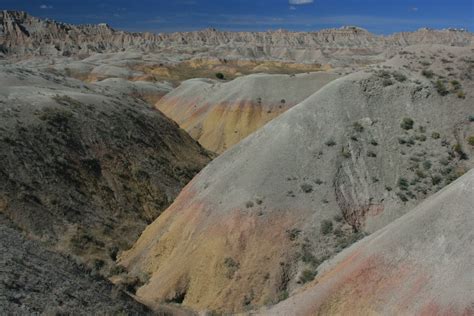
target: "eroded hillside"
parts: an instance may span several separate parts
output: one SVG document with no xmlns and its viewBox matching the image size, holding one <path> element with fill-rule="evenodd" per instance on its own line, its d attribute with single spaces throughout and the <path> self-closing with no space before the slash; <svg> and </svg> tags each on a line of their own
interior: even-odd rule
<svg viewBox="0 0 474 316">
<path fill-rule="evenodd" d="M 143 102 L 110 90 L 84 84 L 79 81 L 14 66 L 2 65 L 0 69 L 0 180 L 0 212 L 30 236 L 41 240 L 54 249 L 81 258 L 92 268 L 106 275 L 121 272 L 115 268 L 114 261 L 119 252 L 130 247 L 146 225 L 154 220 L 173 200 L 182 188 L 210 159 L 210 154 L 173 122 Z"/>
<path fill-rule="evenodd" d="M 121 256 L 120 261 L 133 273 L 150 273 L 151 279 L 136 293 L 146 301 L 163 301 L 178 302 L 198 310 L 212 310 L 235 312 L 273 304 L 285 298 L 303 284 L 313 279 L 320 264 L 363 236 L 387 225 L 473 167 L 474 146 L 471 139 L 474 134 L 472 101 L 473 81 L 464 71 L 472 66 L 472 51 L 468 48 L 460 49 L 445 47 L 415 49 L 412 54 L 425 54 L 433 59 L 429 66 L 421 64 L 404 67 L 399 61 L 347 76 L 330 83 L 300 104 L 287 111 L 226 152 L 206 167 L 181 193 L 169 209 L 147 228 L 132 249 Z M 440 66 L 449 54 L 453 55 L 450 75 L 441 73 Z"/>
<path fill-rule="evenodd" d="M 289 315 L 341 314 L 364 315 L 372 314 L 469 315 L 473 313 L 474 273 L 472 262 L 474 258 L 474 251 L 472 247 L 474 218 L 474 169 L 444 189 L 426 200 L 403 217 L 351 247 L 324 266 L 316 280 L 295 296 L 262 313 L 268 315 Z"/>
<path fill-rule="evenodd" d="M 195 139 L 206 148 L 214 152 L 220 153 L 234 145 L 279 115 L 305 99 L 331 81 L 337 78 L 336 74 L 322 72 L 308 74 L 290 75 L 270 75 L 262 74 L 246 76 L 225 83 L 214 80 L 193 79 L 182 83 L 179 87 L 168 94 L 156 104 L 156 107 L 169 117 L 174 120 Z"/>
</svg>

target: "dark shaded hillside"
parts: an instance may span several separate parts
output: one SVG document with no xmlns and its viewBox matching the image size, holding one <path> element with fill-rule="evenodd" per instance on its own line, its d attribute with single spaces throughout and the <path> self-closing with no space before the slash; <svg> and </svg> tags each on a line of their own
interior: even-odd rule
<svg viewBox="0 0 474 316">
<path fill-rule="evenodd" d="M 204 149 L 173 122 L 144 103 L 132 98 L 105 96 L 79 82 L 19 68 L 5 66 L 0 69 L 0 188 L 0 211 L 28 234 L 41 239 L 61 251 L 82 257 L 91 266 L 107 274 L 118 252 L 131 246 L 146 225 L 151 222 L 170 204 L 181 189 L 210 159 L 209 155 Z"/>
<path fill-rule="evenodd" d="M 80 315 L 91 315 L 99 313 L 103 315 L 115 315 L 119 314 L 134 315 L 152 315 L 153 313 L 116 288 L 108 281 L 79 265 L 69 258 L 47 250 L 40 242 L 26 239 L 19 230 L 15 228 L 0 213 L 0 267 L 0 309 L 2 315 L 22 315 L 43 314 L 57 315 L 61 314 Z"/>
</svg>

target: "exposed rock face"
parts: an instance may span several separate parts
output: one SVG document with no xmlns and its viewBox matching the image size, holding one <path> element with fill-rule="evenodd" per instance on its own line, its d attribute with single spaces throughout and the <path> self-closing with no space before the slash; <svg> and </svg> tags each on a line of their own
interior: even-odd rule
<svg viewBox="0 0 474 316">
<path fill-rule="evenodd" d="M 182 188 L 210 159 L 208 152 L 163 114 L 139 100 L 78 81 L 13 66 L 3 65 L 0 69 L 0 204 L 0 212 L 30 235 L 41 239 L 61 251 L 81 257 L 91 266 L 106 274 L 112 266 L 118 252 L 129 247 L 148 223 L 152 222 L 173 200 Z"/>
<path fill-rule="evenodd" d="M 318 73 L 293 75 L 272 75 L 260 74 L 241 77 L 230 82 L 223 83 L 213 80 L 195 79 L 184 82 L 161 100 L 156 105 L 163 113 L 174 120 L 195 139 L 206 148 L 214 152 L 221 153 L 231 147 L 274 118 L 305 99 L 331 81 L 338 77 L 334 74 L 322 72 Z"/>
<path fill-rule="evenodd" d="M 333 314 L 337 315 L 402 314 L 409 315 L 472 315 L 474 303 L 474 284 L 473 280 L 474 270 L 472 263 L 474 259 L 474 250 L 472 246 L 474 219 L 474 169 L 427 200 L 398 220 L 368 237 L 346 250 L 334 259 L 325 264 L 316 280 L 301 292 L 262 314 L 272 315 L 306 315 Z"/>
<path fill-rule="evenodd" d="M 363 236 L 364 232 L 373 232 L 403 215 L 416 204 L 451 182 L 474 165 L 474 148 L 468 144 L 468 135 L 474 135 L 474 123 L 468 119 L 472 115 L 473 81 L 461 74 L 472 62 L 472 50 L 446 47 L 422 47 L 410 53 L 417 62 L 417 53 L 434 58 L 432 67 L 444 64 L 441 60 L 453 53 L 451 66 L 454 70 L 440 72 L 429 79 L 421 75 L 414 65 L 406 69 L 400 62 L 398 67 L 361 72 L 333 81 L 304 101 L 273 120 L 210 163 L 180 194 L 174 203 L 152 224 L 147 228 L 132 249 L 119 258 L 131 271 L 151 273 L 150 282 L 139 289 L 137 295 L 146 300 L 178 301 L 197 310 L 211 309 L 232 312 L 274 303 L 284 298 L 300 284 L 312 279 L 319 264 Z"/>
<path fill-rule="evenodd" d="M 196 32 L 164 34 L 138 33 L 129 33 L 115 30 L 106 25 L 87 25 L 77 26 L 34 18 L 26 13 L 13 11 L 1 11 L 0 16 L 0 49 L 3 53 L 23 56 L 28 55 L 86 55 L 99 52 L 115 52 L 127 49 L 146 51 L 171 50 L 185 54 L 192 52 L 192 58 L 202 53 L 208 57 L 213 56 L 231 59 L 241 58 L 262 59 L 269 58 L 302 62 L 320 62 L 348 58 L 356 59 L 360 57 L 366 59 L 368 54 L 374 56 L 391 47 L 399 47 L 422 43 L 468 46 L 472 43 L 472 33 L 450 30 L 442 31 L 426 30 L 410 33 L 402 33 L 387 37 L 377 36 L 359 28 L 352 27 L 315 32 L 299 33 L 282 31 L 270 32 L 221 32 L 211 29 Z"/>
<path fill-rule="evenodd" d="M 136 302 L 130 297 L 116 288 L 112 284 L 96 274 L 92 274 L 81 265 L 76 263 L 66 256 L 47 250 L 41 242 L 27 239 L 0 214 L 0 263 L 1 267 L 0 276 L 0 307 L 2 314 L 15 315 L 24 315 L 41 314 L 52 315 L 63 314 L 86 315 L 98 314 L 109 315 L 121 314 L 134 315 L 153 315 L 153 313 L 144 306 Z"/>
</svg>

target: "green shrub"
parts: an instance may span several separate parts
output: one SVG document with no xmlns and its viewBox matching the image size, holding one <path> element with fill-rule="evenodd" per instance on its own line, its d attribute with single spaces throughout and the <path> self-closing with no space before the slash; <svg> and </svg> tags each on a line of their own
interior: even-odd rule
<svg viewBox="0 0 474 316">
<path fill-rule="evenodd" d="M 353 125 L 353 127 L 355 131 L 361 133 L 359 132 L 363 132 L 364 128 L 359 122 L 355 122 Z"/>
<path fill-rule="evenodd" d="M 432 183 L 433 185 L 437 185 L 437 184 L 441 183 L 442 178 L 438 175 L 433 175 L 431 179 L 432 179 Z"/>
<path fill-rule="evenodd" d="M 408 199 L 403 193 L 399 192 L 398 191 L 397 195 L 400 199 L 401 201 L 406 202 L 408 201 Z"/>
<path fill-rule="evenodd" d="M 384 79 L 382 82 L 383 87 L 387 87 L 393 85 L 393 81 L 389 79 Z"/>
<path fill-rule="evenodd" d="M 234 276 L 235 272 L 240 268 L 240 264 L 230 257 L 226 257 L 224 260 L 224 265 L 227 269 L 226 276 L 230 279 Z"/>
<path fill-rule="evenodd" d="M 469 136 L 467 140 L 469 145 L 474 146 L 474 136 Z"/>
<path fill-rule="evenodd" d="M 302 189 L 304 193 L 311 193 L 313 190 L 313 186 L 309 184 L 305 183 L 301 185 L 301 189 Z"/>
<path fill-rule="evenodd" d="M 445 96 L 450 93 L 449 92 L 442 80 L 437 80 L 435 83 L 435 87 L 438 93 L 442 96 Z"/>
<path fill-rule="evenodd" d="M 433 132 L 432 134 L 432 138 L 435 139 L 439 139 L 440 137 L 440 133 L 436 132 Z"/>
<path fill-rule="evenodd" d="M 425 77 L 430 79 L 433 78 L 434 74 L 434 72 L 430 70 L 423 70 L 422 73 L 423 77 L 424 75 Z"/>
<path fill-rule="evenodd" d="M 466 97 L 466 95 L 464 91 L 460 90 L 457 92 L 457 97 L 461 99 L 465 99 Z"/>
<path fill-rule="evenodd" d="M 321 229 L 320 229 L 322 234 L 325 235 L 326 235 L 332 232 L 333 230 L 333 224 L 331 220 L 323 220 L 321 223 Z"/>
<path fill-rule="evenodd" d="M 423 167 L 427 170 L 429 170 L 432 166 L 432 165 L 431 161 L 427 160 L 426 159 L 423 163 Z"/>
<path fill-rule="evenodd" d="M 377 154 L 376 153 L 372 151 L 368 151 L 367 154 L 368 157 L 372 157 L 373 158 L 377 157 Z"/>
<path fill-rule="evenodd" d="M 407 190 L 409 186 L 409 183 L 407 179 L 402 177 L 398 179 L 398 185 L 401 190 Z"/>
<path fill-rule="evenodd" d="M 474 122 L 474 115 L 470 115 L 468 118 L 468 119 L 470 122 Z"/>
<path fill-rule="evenodd" d="M 331 147 L 336 145 L 336 143 L 334 139 L 330 139 L 326 141 L 325 144 L 326 146 Z"/>
<path fill-rule="evenodd" d="M 403 118 L 401 123 L 400 125 L 402 129 L 408 130 L 413 129 L 414 123 L 414 121 L 410 118 Z"/>
<path fill-rule="evenodd" d="M 219 72 L 215 74 L 216 78 L 218 78 L 220 80 L 224 80 L 225 78 L 224 74 L 220 72 Z"/>
<path fill-rule="evenodd" d="M 394 75 L 393 76 L 397 81 L 402 82 L 403 82 L 407 80 L 407 78 L 404 74 L 397 72 L 396 72 L 392 74 Z"/>
<path fill-rule="evenodd" d="M 312 270 L 307 269 L 303 271 L 300 277 L 300 282 L 304 284 L 305 283 L 313 281 L 317 274 L 317 271 L 314 271 Z"/>
</svg>

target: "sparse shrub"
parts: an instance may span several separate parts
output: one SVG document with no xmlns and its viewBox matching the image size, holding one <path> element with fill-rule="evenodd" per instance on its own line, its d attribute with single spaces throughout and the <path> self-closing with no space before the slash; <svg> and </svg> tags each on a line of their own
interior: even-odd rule
<svg viewBox="0 0 474 316">
<path fill-rule="evenodd" d="M 317 273 L 317 271 L 315 271 L 307 269 L 302 272 L 302 273 L 299 280 L 300 280 L 300 282 L 304 284 L 305 283 L 312 281 L 316 277 Z"/>
<path fill-rule="evenodd" d="M 431 161 L 427 160 L 426 159 L 423 163 L 423 167 L 427 170 L 429 170 L 432 166 L 432 165 Z"/>
<path fill-rule="evenodd" d="M 331 220 L 323 220 L 321 223 L 321 228 L 320 230 L 323 235 L 326 235 L 332 232 L 333 230 L 333 224 Z"/>
<path fill-rule="evenodd" d="M 331 147 L 336 145 L 336 144 L 335 140 L 331 138 L 332 139 L 327 140 L 325 143 L 326 146 Z"/>
<path fill-rule="evenodd" d="M 461 99 L 465 99 L 466 97 L 466 95 L 464 91 L 460 90 L 458 90 L 457 93 L 457 97 Z"/>
<path fill-rule="evenodd" d="M 474 136 L 469 136 L 467 139 L 469 145 L 474 146 Z"/>
<path fill-rule="evenodd" d="M 384 79 L 382 82 L 383 87 L 387 87 L 393 85 L 393 81 L 390 79 Z"/>
<path fill-rule="evenodd" d="M 248 208 L 252 208 L 254 205 L 255 204 L 251 201 L 247 201 L 245 205 L 247 209 Z"/>
<path fill-rule="evenodd" d="M 401 201 L 406 202 L 408 201 L 408 199 L 402 192 L 398 192 L 397 195 L 400 199 Z"/>
<path fill-rule="evenodd" d="M 283 104 L 287 103 L 286 102 L 286 100 L 285 99 L 281 99 L 280 103 Z"/>
<path fill-rule="evenodd" d="M 407 80 L 407 77 L 403 74 L 399 72 L 395 72 L 394 71 L 393 76 L 395 79 L 396 80 L 400 82 L 403 82 Z"/>
<path fill-rule="evenodd" d="M 474 115 L 470 115 L 468 118 L 468 119 L 470 122 L 474 122 Z"/>
<path fill-rule="evenodd" d="M 459 155 L 460 159 L 466 160 L 467 158 L 466 152 L 465 154 L 462 148 L 461 144 L 458 143 L 453 146 L 454 153 L 455 152 Z"/>
<path fill-rule="evenodd" d="M 430 178 L 432 179 L 432 184 L 435 185 L 439 185 L 437 184 L 441 183 L 442 178 L 438 175 L 434 175 Z"/>
<path fill-rule="evenodd" d="M 420 134 L 422 135 L 416 135 L 415 138 L 417 140 L 423 142 L 427 140 L 427 139 L 426 135 Z"/>
<path fill-rule="evenodd" d="M 324 183 L 323 181 L 318 178 L 318 180 L 317 178 L 314 182 L 318 185 L 320 185 Z"/>
<path fill-rule="evenodd" d="M 220 72 L 219 72 L 215 74 L 216 78 L 220 80 L 224 80 L 225 78 L 224 74 Z"/>
<path fill-rule="evenodd" d="M 445 85 L 443 81 L 439 80 L 438 79 L 435 83 L 435 87 L 439 95 L 440 94 L 441 96 L 445 96 L 450 93 L 449 92 Z"/>
<path fill-rule="evenodd" d="M 109 275 L 112 276 L 122 274 L 127 272 L 126 268 L 120 265 L 114 265 L 110 270 L 110 271 Z"/>
<path fill-rule="evenodd" d="M 380 70 L 378 73 L 378 75 L 380 78 L 389 79 L 391 76 L 390 72 L 386 70 Z"/>
<path fill-rule="evenodd" d="M 353 125 L 353 127 L 355 131 L 361 133 L 359 132 L 363 132 L 364 128 L 359 122 L 355 122 Z"/>
<path fill-rule="evenodd" d="M 426 178 L 426 175 L 420 170 L 418 168 L 415 172 L 416 176 L 419 178 Z"/>
<path fill-rule="evenodd" d="M 374 139 L 373 138 L 370 142 L 370 144 L 374 146 L 378 146 L 378 142 Z"/>
<path fill-rule="evenodd" d="M 342 147 L 341 152 L 342 156 L 345 158 L 349 158 L 351 157 L 351 153 L 346 147 Z"/>
<path fill-rule="evenodd" d="M 414 121 L 410 118 L 403 118 L 400 126 L 401 126 L 402 129 L 408 130 L 413 129 L 414 123 Z"/>
<path fill-rule="evenodd" d="M 301 230 L 297 228 L 292 228 L 294 229 L 288 230 L 286 232 L 288 237 L 290 241 L 295 241 L 299 236 L 301 232 Z"/>
<path fill-rule="evenodd" d="M 339 214 L 334 216 L 334 220 L 337 222 L 342 222 L 343 220 L 343 216 Z"/>
<path fill-rule="evenodd" d="M 432 136 L 433 139 L 439 139 L 440 137 L 440 133 L 436 132 L 433 132 L 431 136 Z"/>
<path fill-rule="evenodd" d="M 376 153 L 372 151 L 368 151 L 367 154 L 368 157 L 372 157 L 373 158 L 377 157 L 377 154 Z"/>
<path fill-rule="evenodd" d="M 333 234 L 337 237 L 341 237 L 343 236 L 343 232 L 341 228 L 336 228 L 333 233 L 335 233 Z"/>
<path fill-rule="evenodd" d="M 240 267 L 240 264 L 230 257 L 226 257 L 224 260 L 224 265 L 227 269 L 227 270 L 226 274 L 227 278 L 231 279 L 235 273 Z"/>
<path fill-rule="evenodd" d="M 430 70 L 423 70 L 422 73 L 423 76 L 429 79 L 433 78 L 434 74 L 434 72 Z"/>
<path fill-rule="evenodd" d="M 301 189 L 302 189 L 304 193 L 311 193 L 313 190 L 313 186 L 309 184 L 305 183 L 301 185 Z"/>
<path fill-rule="evenodd" d="M 409 183 L 407 179 L 402 177 L 398 179 L 398 185 L 401 190 L 407 190 L 409 186 Z"/>
<path fill-rule="evenodd" d="M 282 301 L 287 299 L 289 296 L 289 294 L 287 290 L 285 290 L 281 292 L 280 293 L 278 297 L 278 301 Z"/>
<path fill-rule="evenodd" d="M 393 188 L 389 186 L 386 186 L 385 189 L 389 192 L 393 190 Z"/>
</svg>

